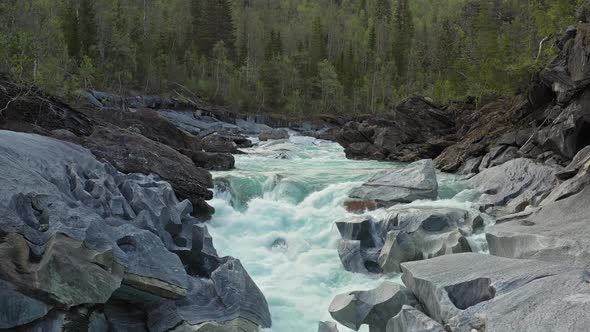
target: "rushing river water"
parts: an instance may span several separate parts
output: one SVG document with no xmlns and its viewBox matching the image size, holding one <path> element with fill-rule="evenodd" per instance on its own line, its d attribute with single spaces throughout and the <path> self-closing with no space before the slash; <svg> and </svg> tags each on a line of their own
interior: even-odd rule
<svg viewBox="0 0 590 332">
<path fill-rule="evenodd" d="M 337 244 L 340 237 L 333 221 L 351 215 L 342 207 L 349 191 L 378 171 L 405 166 L 399 163 L 347 160 L 341 147 L 337 144 L 306 137 L 292 136 L 289 141 L 277 141 L 263 142 L 254 148 L 247 150 L 248 154 L 236 156 L 236 169 L 228 172 L 214 172 L 218 186 L 215 199 L 211 203 L 216 209 L 210 229 L 214 239 L 214 243 L 220 255 L 231 255 L 239 258 L 268 300 L 273 320 L 272 332 L 316 332 L 319 320 L 331 320 L 328 311 L 329 305 L 335 295 L 349 291 L 375 288 L 385 279 L 399 281 L 399 276 L 391 275 L 380 278 L 347 272 L 343 269 L 337 253 Z M 439 174 L 440 200 L 435 202 L 418 202 L 413 205 L 422 204 L 471 208 L 469 201 L 473 197 L 469 191 L 461 191 L 461 183 L 453 176 Z M 340 325 L 340 332 L 350 331 Z"/>
</svg>

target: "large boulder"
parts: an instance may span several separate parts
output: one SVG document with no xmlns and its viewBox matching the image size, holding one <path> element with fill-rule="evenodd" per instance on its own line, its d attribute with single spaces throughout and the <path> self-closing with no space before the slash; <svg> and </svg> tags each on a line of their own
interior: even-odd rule
<svg viewBox="0 0 590 332">
<path fill-rule="evenodd" d="M 479 248 L 472 248 L 466 237 L 476 233 L 482 233 L 485 224 L 484 220 L 478 212 L 461 209 L 422 206 L 416 207 L 396 206 L 388 209 L 380 217 L 356 216 L 336 221 L 336 225 L 340 232 L 342 238 L 339 243 L 338 251 L 342 264 L 346 270 L 359 273 L 384 273 L 401 272 L 400 263 L 425 259 L 442 255 L 463 252 L 471 252 Z"/>
<path fill-rule="evenodd" d="M 419 306 L 418 302 L 412 293 L 404 287 L 390 282 L 384 282 L 378 288 L 367 291 L 357 291 L 349 293 L 341 294 L 335 297 L 330 306 L 329 310 L 332 317 L 341 324 L 347 327 L 358 331 L 362 325 L 370 325 L 371 331 L 380 332 L 385 332 L 385 328 L 390 318 L 398 314 L 404 305 L 415 306 Z"/>
<path fill-rule="evenodd" d="M 396 272 L 401 272 L 400 263 L 425 259 L 447 254 L 472 251 L 464 237 L 473 233 L 474 228 L 479 231 L 478 227 L 482 227 L 483 223 L 481 216 L 462 209 L 421 207 L 419 208 L 391 208 L 389 218 L 381 222 L 380 228 L 382 233 L 387 233 L 385 243 L 381 249 L 378 260 L 379 264 L 385 273 Z"/>
<path fill-rule="evenodd" d="M 26 331 L 29 321 L 38 330 L 60 330 L 65 320 L 77 320 L 70 311 L 64 314 L 50 308 L 65 310 L 72 308 L 104 310 L 104 319 L 117 331 L 143 331 L 160 312 L 165 312 L 167 326 L 166 330 L 184 323 L 195 324 L 210 322 L 220 323 L 242 318 L 258 326 L 270 327 L 270 315 L 264 297 L 238 261 L 232 258 L 218 258 L 204 223 L 191 215 L 193 208 L 189 200 L 179 201 L 170 185 L 154 175 L 123 174 L 107 163 L 99 162 L 88 150 L 76 145 L 37 135 L 0 131 L 0 278 L 4 302 L 0 301 L 0 306 L 5 307 L 0 316 L 0 326 Z M 194 307 L 204 304 L 207 309 L 193 311 Z M 153 304 L 166 304 L 165 310 Z M 101 319 L 95 317 L 94 323 L 100 325 Z M 6 308 L 13 305 L 18 311 Z"/>
<path fill-rule="evenodd" d="M 382 172 L 375 175 L 360 187 L 354 189 L 349 195 L 351 198 L 363 201 L 374 201 L 380 206 L 388 207 L 400 203 L 409 203 L 416 200 L 426 199 L 433 200 L 437 198 L 438 194 L 438 185 L 435 171 L 432 160 L 422 160 L 413 163 L 405 167 Z"/>
<path fill-rule="evenodd" d="M 402 279 L 408 288 L 412 290 L 422 305 L 425 313 L 452 331 L 469 332 L 474 330 L 490 332 L 513 331 L 585 331 L 590 323 L 590 318 L 583 313 L 590 308 L 590 301 L 584 300 L 590 296 L 590 289 L 587 285 L 590 279 L 587 271 L 558 264 L 531 260 L 510 259 L 482 254 L 455 254 L 436 258 L 429 261 L 406 263 L 402 264 L 404 272 Z"/>
<path fill-rule="evenodd" d="M 556 175 L 556 168 L 537 163 L 529 159 L 519 158 L 507 162 L 499 166 L 493 167 L 485 170 L 469 180 L 468 184 L 482 194 L 477 202 L 485 209 L 489 209 L 493 210 L 498 209 L 509 213 L 523 211 L 528 205 L 535 205 L 535 200 L 539 198 L 553 189 L 557 183 Z"/>
</svg>

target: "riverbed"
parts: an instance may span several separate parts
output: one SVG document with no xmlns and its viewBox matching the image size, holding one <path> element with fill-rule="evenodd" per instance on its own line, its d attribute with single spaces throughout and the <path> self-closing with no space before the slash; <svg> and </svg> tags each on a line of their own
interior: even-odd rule
<svg viewBox="0 0 590 332">
<path fill-rule="evenodd" d="M 238 257 L 267 298 L 273 320 L 273 328 L 267 332 L 316 332 L 319 320 L 332 320 L 328 312 L 329 305 L 336 294 L 350 291 L 376 288 L 384 279 L 402 283 L 399 275 L 371 276 L 345 271 L 338 257 L 337 247 L 340 237 L 333 221 L 352 215 L 343 206 L 351 189 L 361 184 L 373 174 L 387 169 L 404 167 L 404 163 L 346 160 L 342 147 L 335 143 L 302 136 L 291 136 L 290 140 L 262 142 L 250 149 L 245 150 L 246 154 L 236 156 L 236 170 L 213 173 L 216 183 L 215 198 L 210 202 L 217 210 L 211 222 L 210 231 L 219 254 Z M 411 205 L 446 206 L 472 209 L 473 192 L 464 189 L 461 178 L 446 174 L 438 174 L 439 187 L 439 201 L 415 202 Z M 339 325 L 340 332 L 351 331 Z M 375 211 L 371 214 L 377 214 L 383 211 Z"/>
</svg>

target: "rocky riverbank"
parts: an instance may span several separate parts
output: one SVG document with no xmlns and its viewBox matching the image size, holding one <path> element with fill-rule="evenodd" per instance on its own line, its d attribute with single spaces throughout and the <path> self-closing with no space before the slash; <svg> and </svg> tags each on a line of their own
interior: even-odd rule
<svg viewBox="0 0 590 332">
<path fill-rule="evenodd" d="M 436 175 L 428 160 L 415 163 L 402 170 L 380 174 L 351 192 L 352 206 L 374 208 L 391 206 L 376 218 L 365 215 L 335 222 L 342 237 L 339 253 L 344 267 L 351 271 L 365 273 L 401 272 L 405 287 L 385 283 L 375 290 L 350 292 L 336 296 L 329 309 L 333 319 L 354 330 L 367 324 L 372 332 L 427 331 L 586 331 L 590 321 L 586 312 L 590 307 L 589 211 L 590 195 L 590 108 L 587 102 L 590 85 L 587 55 L 590 51 L 590 24 L 581 23 L 569 28 L 558 44 L 560 55 L 537 76 L 526 95 L 501 99 L 480 107 L 452 106 L 438 107 L 424 99 L 415 99 L 402 104 L 382 119 L 368 119 L 361 122 L 349 122 L 339 130 L 338 139 L 351 158 L 411 161 L 431 157 L 436 167 L 445 172 L 456 172 L 465 176 L 466 186 L 476 192 L 477 211 L 463 211 L 422 206 L 414 209 L 394 206 L 415 200 L 436 198 Z M 417 110 L 417 117 L 436 125 L 436 130 L 425 130 L 423 124 L 402 120 L 413 109 Z M 468 238 L 474 234 L 485 237 L 486 255 Z M 328 322 L 321 322 L 319 331 L 338 331 Z M 433 116 L 441 116 L 449 121 L 431 121 Z M 484 221 L 487 214 L 496 220 L 491 224 Z M 387 118 L 402 117 L 396 124 Z M 451 143 L 440 149 L 439 142 Z M 424 195 L 434 192 L 434 198 Z"/>
</svg>

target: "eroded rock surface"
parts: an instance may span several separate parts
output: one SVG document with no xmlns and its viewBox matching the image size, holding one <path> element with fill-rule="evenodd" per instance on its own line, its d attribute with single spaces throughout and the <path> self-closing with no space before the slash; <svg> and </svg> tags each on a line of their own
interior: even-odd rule
<svg viewBox="0 0 590 332">
<path fill-rule="evenodd" d="M 487 169 L 469 180 L 468 184 L 482 193 L 478 201 L 484 209 L 491 209 L 489 210 L 501 209 L 509 213 L 523 211 L 528 205 L 535 205 L 535 200 L 540 200 L 541 196 L 552 190 L 557 183 L 556 177 L 557 169 L 528 159 L 521 158 L 512 160 L 501 165 Z"/>
<path fill-rule="evenodd" d="M 170 184 L 153 175 L 123 174 L 107 163 L 100 162 L 87 150 L 76 145 L 41 136 L 4 131 L 0 131 L 0 257 L 0 279 L 4 301 L 0 301 L 0 326 L 10 328 L 29 323 L 51 326 L 63 324 L 65 317 L 54 310 L 65 310 L 67 321 L 73 313 L 67 311 L 74 307 L 83 309 L 90 306 L 104 309 L 105 319 L 122 330 L 130 331 L 129 327 L 162 331 L 187 323 L 192 325 L 243 319 L 256 326 L 271 326 L 266 300 L 239 262 L 231 257 L 219 258 L 213 247 L 205 225 L 192 215 L 193 207 L 189 200 L 179 201 Z M 165 316 L 165 328 L 153 327 L 162 325 L 161 314 Z M 129 311 L 123 317 L 115 314 Z M 20 305 L 22 310 L 14 312 Z"/>
<path fill-rule="evenodd" d="M 390 282 L 385 282 L 377 288 L 367 291 L 358 291 L 345 294 L 341 294 L 335 297 L 330 306 L 329 311 L 333 318 L 340 323 L 352 329 L 357 330 L 363 325 L 369 325 L 372 331 L 384 331 L 389 319 L 398 314 L 404 305 L 419 306 L 418 302 L 412 293 L 404 287 Z"/>
<path fill-rule="evenodd" d="M 590 318 L 583 313 L 590 307 L 590 286 L 588 286 L 589 275 L 587 271 L 558 264 L 533 260 L 510 259 L 482 254 L 457 254 L 439 257 L 428 261 L 405 263 L 401 265 L 405 273 L 402 278 L 407 287 L 412 290 L 424 307 L 424 312 L 440 323 L 446 325 L 449 331 L 470 332 L 474 330 L 491 332 L 510 331 L 559 331 L 584 331 L 590 322 Z"/>
</svg>

